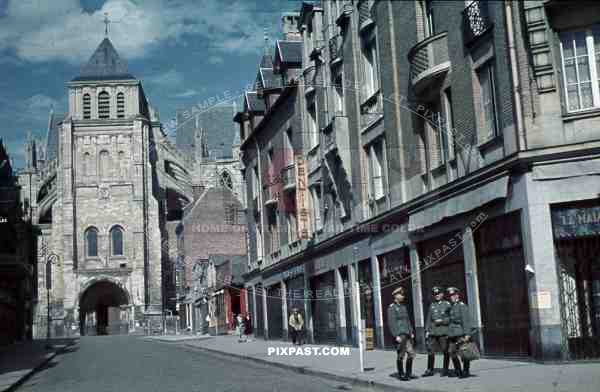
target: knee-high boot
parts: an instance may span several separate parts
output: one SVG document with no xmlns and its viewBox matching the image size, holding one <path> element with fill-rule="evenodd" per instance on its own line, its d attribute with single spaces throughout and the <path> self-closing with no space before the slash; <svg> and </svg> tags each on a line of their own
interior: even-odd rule
<svg viewBox="0 0 600 392">
<path fill-rule="evenodd" d="M 444 353 L 443 356 L 443 369 L 441 375 L 443 377 L 448 376 L 449 360 L 450 358 L 448 353 Z"/>
<path fill-rule="evenodd" d="M 428 354 L 427 361 L 427 369 L 423 374 L 422 376 L 425 377 L 433 376 L 434 374 L 435 355 L 433 354 Z"/>
<path fill-rule="evenodd" d="M 399 379 L 403 379 L 405 376 L 403 364 L 403 360 L 404 359 L 400 358 L 398 359 L 397 360 L 397 376 Z"/>
<path fill-rule="evenodd" d="M 463 370 L 460 376 L 460 378 L 466 378 L 470 377 L 470 361 L 468 360 L 464 360 L 463 363 Z"/>
<path fill-rule="evenodd" d="M 450 375 L 450 377 L 461 377 L 462 373 L 461 365 L 460 361 L 458 357 L 452 357 L 452 361 L 454 366 L 455 374 Z"/>
<path fill-rule="evenodd" d="M 405 375 L 403 380 L 407 381 L 412 379 L 416 379 L 417 377 L 413 375 L 412 371 L 413 363 L 413 359 L 412 357 L 408 357 L 406 360 L 406 368 Z"/>
</svg>

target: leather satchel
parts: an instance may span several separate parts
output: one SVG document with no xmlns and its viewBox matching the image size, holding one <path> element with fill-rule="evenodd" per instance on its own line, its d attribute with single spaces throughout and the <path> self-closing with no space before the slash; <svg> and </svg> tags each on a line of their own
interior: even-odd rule
<svg viewBox="0 0 600 392">
<path fill-rule="evenodd" d="M 478 347 L 476 343 L 472 341 L 468 341 L 463 343 L 459 348 L 458 355 L 464 360 L 471 361 L 479 359 L 481 355 Z"/>
</svg>

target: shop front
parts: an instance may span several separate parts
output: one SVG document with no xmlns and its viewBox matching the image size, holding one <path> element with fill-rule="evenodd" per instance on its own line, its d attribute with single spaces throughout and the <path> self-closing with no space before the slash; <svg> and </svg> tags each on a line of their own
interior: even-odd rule
<svg viewBox="0 0 600 392">
<path fill-rule="evenodd" d="M 530 319 L 528 297 L 526 264 L 524 258 L 521 233 L 520 213 L 518 212 L 487 220 L 474 233 L 477 257 L 477 276 L 479 284 L 479 297 L 482 321 L 482 331 L 486 355 L 515 356 L 527 356 L 531 354 L 529 340 Z"/>
<path fill-rule="evenodd" d="M 282 274 L 286 287 L 286 292 L 287 310 L 290 314 L 293 308 L 298 308 L 300 312 L 304 315 L 305 305 L 305 296 L 306 296 L 304 284 L 304 266 L 298 266 L 283 272 Z"/>
<path fill-rule="evenodd" d="M 554 205 L 551 209 L 554 242 L 559 274 L 562 324 L 565 340 L 564 347 L 569 359 L 587 359 L 600 357 L 600 203 L 596 200 L 566 205 Z"/>
<path fill-rule="evenodd" d="M 265 294 L 265 290 L 264 290 L 262 285 L 258 284 L 255 286 L 256 308 L 256 317 L 255 324 L 256 328 L 254 333 L 256 337 L 264 337 L 264 306 L 263 302 Z"/>
<path fill-rule="evenodd" d="M 370 259 L 365 259 L 358 262 L 358 275 L 360 299 L 360 314 L 361 326 L 365 331 L 370 330 L 372 334 L 374 343 L 377 341 L 375 319 L 374 291 L 373 290 L 373 276 Z"/>
<path fill-rule="evenodd" d="M 337 303 L 334 272 L 330 271 L 316 276 L 311 279 L 311 292 L 309 296 L 311 304 L 313 318 L 314 338 L 315 343 L 322 344 L 337 344 L 337 327 L 338 323 L 337 316 Z"/>
<path fill-rule="evenodd" d="M 384 349 L 391 349 L 396 347 L 395 339 L 391 334 L 387 325 L 387 309 L 393 301 L 392 292 L 397 288 L 402 286 L 408 294 L 406 302 L 409 312 L 409 314 L 413 314 L 412 282 L 409 253 L 408 247 L 404 247 L 378 256 L 378 261 L 380 273 L 381 297 L 381 307 L 383 311 L 384 323 L 383 329 L 384 339 Z"/>
<path fill-rule="evenodd" d="M 468 303 L 466 287 L 463 250 L 458 232 L 452 232 L 445 235 L 424 241 L 418 244 L 419 264 L 420 265 L 423 303 L 422 305 L 425 312 L 428 309 L 432 299 L 431 291 L 434 286 L 440 286 L 444 288 L 451 287 L 457 287 L 463 294 L 463 302 Z"/>
<path fill-rule="evenodd" d="M 282 289 L 281 284 L 278 283 L 267 288 L 266 292 L 268 331 L 268 339 L 283 339 L 283 326 Z"/>
</svg>

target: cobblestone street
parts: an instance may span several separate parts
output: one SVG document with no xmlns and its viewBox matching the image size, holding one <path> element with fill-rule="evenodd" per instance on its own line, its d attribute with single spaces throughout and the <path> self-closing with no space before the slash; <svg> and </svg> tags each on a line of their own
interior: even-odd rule
<svg viewBox="0 0 600 392">
<path fill-rule="evenodd" d="M 343 383 L 318 378 L 308 375 L 304 375 L 278 368 L 265 366 L 241 360 L 218 357 L 174 344 L 151 341 L 132 336 L 82 337 L 78 346 L 71 352 L 60 356 L 22 385 L 17 391 L 55 392 L 86 391 L 86 392 L 119 391 L 169 392 L 174 391 L 194 392 L 199 391 L 222 392 L 247 391 L 334 391 L 344 387 Z M 366 391 L 370 389 L 353 387 L 352 391 Z"/>
</svg>

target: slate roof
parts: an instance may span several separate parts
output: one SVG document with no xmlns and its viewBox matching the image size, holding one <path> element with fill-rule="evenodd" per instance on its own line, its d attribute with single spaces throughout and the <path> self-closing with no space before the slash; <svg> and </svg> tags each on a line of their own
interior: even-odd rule
<svg viewBox="0 0 600 392">
<path fill-rule="evenodd" d="M 259 98 L 258 97 L 256 92 L 247 92 L 245 95 L 245 104 L 250 112 L 264 112 L 265 110 L 265 104 L 263 100 Z"/>
<path fill-rule="evenodd" d="M 58 137 L 59 127 L 62 123 L 65 116 L 64 114 L 56 114 L 51 111 L 49 119 L 47 135 L 46 148 L 46 161 L 50 161 L 57 158 L 58 152 Z"/>
<path fill-rule="evenodd" d="M 303 50 L 302 41 L 294 41 L 278 40 L 276 47 L 276 52 L 282 62 L 288 64 L 302 64 L 302 52 Z"/>
<path fill-rule="evenodd" d="M 111 42 L 108 38 L 104 38 L 88 61 L 81 69 L 79 76 L 75 77 L 72 81 L 103 80 L 123 80 L 136 79 L 128 71 L 126 62 L 120 58 Z"/>
</svg>

